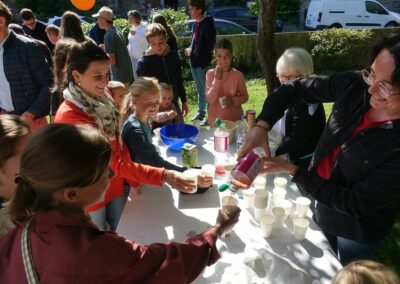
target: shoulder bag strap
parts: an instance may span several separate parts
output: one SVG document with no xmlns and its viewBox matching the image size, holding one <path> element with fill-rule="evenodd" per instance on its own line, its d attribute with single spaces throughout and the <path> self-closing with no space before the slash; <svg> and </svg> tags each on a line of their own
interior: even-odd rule
<svg viewBox="0 0 400 284">
<path fill-rule="evenodd" d="M 21 242 L 23 261 L 26 274 L 27 278 L 29 284 L 39 284 L 39 280 L 35 270 L 32 255 L 31 248 L 28 235 L 30 226 L 32 221 L 32 219 L 31 219 L 25 224 L 24 229 L 22 235 Z"/>
</svg>

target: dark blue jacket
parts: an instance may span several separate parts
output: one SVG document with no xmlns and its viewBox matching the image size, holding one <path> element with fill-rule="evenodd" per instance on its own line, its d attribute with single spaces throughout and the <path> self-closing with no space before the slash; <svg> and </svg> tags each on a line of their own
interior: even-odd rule
<svg viewBox="0 0 400 284">
<path fill-rule="evenodd" d="M 15 112 L 20 115 L 27 111 L 34 114 L 36 118 L 42 117 L 49 114 L 50 104 L 50 88 L 52 84 L 52 78 L 49 64 L 47 62 L 40 47 L 30 39 L 24 36 L 17 35 L 11 30 L 9 36 L 4 44 L 4 51 L 3 58 L 5 75 L 10 85 L 12 99 Z"/>
<path fill-rule="evenodd" d="M 318 104 L 315 113 L 312 115 L 309 114 L 309 103 L 301 102 L 289 108 L 286 114 L 285 121 L 285 136 L 276 152 L 276 156 L 283 154 L 288 153 L 291 161 L 296 165 L 301 165 L 308 169 L 313 151 L 314 152 L 320 137 L 325 127 L 325 112 L 322 104 Z"/>
<path fill-rule="evenodd" d="M 193 36 L 191 46 L 192 50 L 190 60 L 191 67 L 198 67 L 205 68 L 210 65 L 210 63 L 213 57 L 213 51 L 216 40 L 216 32 L 214 24 L 214 18 L 207 16 L 199 22 L 196 21 L 194 25 L 192 30 Z M 198 32 L 196 40 L 194 40 L 194 34 L 196 30 L 198 24 L 199 25 Z"/>
<path fill-rule="evenodd" d="M 292 181 L 318 201 L 313 217 L 317 224 L 325 231 L 331 234 L 364 243 L 383 239 L 389 233 L 400 210 L 400 192 L 399 187 L 400 165 L 400 119 L 394 120 L 378 126 L 365 129 L 352 137 L 352 133 L 359 125 L 366 112 L 370 107 L 368 89 L 359 72 L 349 72 L 325 77 L 318 77 L 292 81 L 279 88 L 268 96 L 264 104 L 262 112 L 258 118 L 268 122 L 272 125 L 282 116 L 285 109 L 303 99 L 309 103 L 324 102 L 335 102 L 328 122 L 317 146 L 309 171 L 302 167 L 297 170 Z M 340 145 L 340 149 L 335 160 L 328 180 L 321 179 L 316 171 L 316 167 L 321 160 Z"/>
<path fill-rule="evenodd" d="M 174 98 L 174 102 L 177 103 L 179 97 L 182 103 L 184 103 L 187 101 L 186 97 L 186 93 L 183 85 L 182 70 L 180 60 L 178 55 L 176 51 L 170 49 L 168 45 L 164 55 L 160 55 L 156 54 L 150 49 L 146 51 L 142 59 L 138 63 L 137 71 L 137 75 L 140 76 L 154 77 L 161 83 L 168 83 L 173 86 Z"/>
</svg>

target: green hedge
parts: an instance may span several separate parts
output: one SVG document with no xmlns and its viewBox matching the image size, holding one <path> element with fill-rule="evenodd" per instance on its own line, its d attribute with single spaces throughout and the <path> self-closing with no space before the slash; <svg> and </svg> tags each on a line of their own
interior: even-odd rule
<svg viewBox="0 0 400 284">
<path fill-rule="evenodd" d="M 293 47 L 302 47 L 315 55 L 313 56 L 316 73 L 323 73 L 359 69 L 364 67 L 370 51 L 375 42 L 388 34 L 395 32 L 399 32 L 400 28 L 386 28 L 384 29 L 374 29 L 366 31 L 357 31 L 351 30 L 333 29 L 316 32 L 302 32 L 276 33 L 275 37 L 276 59 L 280 56 L 286 48 Z M 256 39 L 256 35 L 235 35 L 231 36 L 218 36 L 218 38 L 223 37 L 228 39 L 232 42 L 234 49 L 234 55 L 236 59 L 235 67 L 245 73 L 260 73 L 261 69 L 257 52 Z M 178 44 L 181 50 L 190 44 L 190 38 L 178 38 Z M 319 32 L 322 35 L 321 40 L 311 41 L 312 35 L 316 36 Z M 347 44 L 352 47 L 342 51 L 340 43 Z M 327 46 L 333 42 L 336 43 L 336 49 Z M 337 41 L 339 37 L 346 38 L 346 41 Z M 351 38 L 353 43 L 349 43 Z"/>
</svg>

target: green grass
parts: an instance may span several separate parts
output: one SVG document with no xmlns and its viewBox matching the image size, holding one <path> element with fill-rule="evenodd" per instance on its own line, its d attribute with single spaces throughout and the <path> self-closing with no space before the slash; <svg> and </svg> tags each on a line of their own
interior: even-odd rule
<svg viewBox="0 0 400 284">
<path fill-rule="evenodd" d="M 398 216 L 396 223 L 391 232 L 383 242 L 375 256 L 375 259 L 380 262 L 391 267 L 400 275 L 400 263 L 398 260 L 400 253 L 400 216 Z M 246 110 L 250 109 L 255 110 L 258 115 L 262 108 L 265 99 L 267 95 L 267 93 L 264 80 L 263 80 L 260 74 L 257 78 L 253 78 L 258 76 L 252 76 L 252 78 L 246 78 L 246 83 L 249 96 L 249 101 L 243 105 L 243 109 Z M 191 117 L 196 113 L 197 98 L 195 88 L 193 81 L 188 81 L 185 85 L 188 96 L 188 102 L 190 111 L 189 114 L 185 120 L 189 122 Z M 327 117 L 330 115 L 332 108 L 332 103 L 324 103 L 325 112 Z"/>
</svg>

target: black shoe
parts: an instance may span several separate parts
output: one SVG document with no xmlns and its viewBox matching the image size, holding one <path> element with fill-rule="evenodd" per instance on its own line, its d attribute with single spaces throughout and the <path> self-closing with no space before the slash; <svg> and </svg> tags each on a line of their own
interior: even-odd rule
<svg viewBox="0 0 400 284">
<path fill-rule="evenodd" d="M 192 116 L 191 121 L 198 120 L 203 120 L 205 116 L 205 114 L 199 113 L 197 113 L 193 118 Z"/>
<path fill-rule="evenodd" d="M 200 126 L 209 126 L 207 119 L 208 118 L 204 118 L 200 123 Z"/>
</svg>

